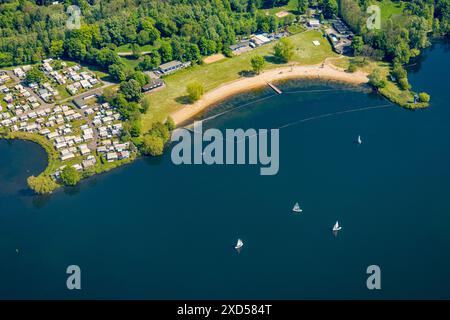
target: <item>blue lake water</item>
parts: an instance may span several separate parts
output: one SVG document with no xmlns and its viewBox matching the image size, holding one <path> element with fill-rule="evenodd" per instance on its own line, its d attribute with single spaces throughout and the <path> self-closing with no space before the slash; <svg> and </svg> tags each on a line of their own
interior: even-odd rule
<svg viewBox="0 0 450 320">
<path fill-rule="evenodd" d="M 76 188 L 61 190 L 49 197 L 35 197 L 26 189 L 26 177 L 41 171 L 46 166 L 46 155 L 40 147 L 28 142 L 0 142 L 0 298 L 104 298 L 193 299 L 197 298 L 266 299 L 309 299 L 450 298 L 450 86 L 447 78 L 450 73 L 449 45 L 437 43 L 409 68 L 409 78 L 413 88 L 430 93 L 432 98 L 431 109 L 412 112 L 392 105 L 381 97 L 366 90 L 337 84 L 297 81 L 280 84 L 284 94 L 275 96 L 268 90 L 239 96 L 206 113 L 233 110 L 207 122 L 204 126 L 220 128 L 281 128 L 280 133 L 280 170 L 276 176 L 259 176 L 259 166 L 242 166 L 173 165 L 168 151 L 163 157 L 155 159 L 144 158 L 106 174 L 84 181 Z M 69 291 L 66 287 L 66 267 L 73 264 L 81 266 L 82 290 Z M 381 290 L 371 291 L 366 288 L 366 267 L 374 264 L 381 267 Z M 294 215 L 290 209 L 297 200 L 304 209 L 302 215 Z M 237 238 L 243 238 L 245 245 L 239 255 L 233 249 Z M 343 230 L 335 238 L 330 230 L 337 219 Z M 358 147 L 354 142 L 359 133 L 364 143 Z M 249 102 L 254 102 L 244 108 L 232 109 Z"/>
</svg>

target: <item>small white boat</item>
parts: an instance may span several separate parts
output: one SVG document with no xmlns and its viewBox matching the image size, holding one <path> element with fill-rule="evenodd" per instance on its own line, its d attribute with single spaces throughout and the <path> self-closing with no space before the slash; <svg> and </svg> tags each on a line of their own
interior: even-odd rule
<svg viewBox="0 0 450 320">
<path fill-rule="evenodd" d="M 358 135 L 357 142 L 359 145 L 362 144 L 362 140 L 360 135 Z"/>
<path fill-rule="evenodd" d="M 301 213 L 302 211 L 302 210 L 297 202 L 296 204 L 295 202 L 295 204 L 292 210 L 297 213 Z"/>
<path fill-rule="evenodd" d="M 235 247 L 235 249 L 239 249 L 243 247 L 243 241 L 240 239 L 239 238 Z"/>
<path fill-rule="evenodd" d="M 334 225 L 332 230 L 334 231 L 338 231 L 342 229 L 342 227 L 340 227 L 338 221 L 336 221 L 335 225 Z"/>
</svg>

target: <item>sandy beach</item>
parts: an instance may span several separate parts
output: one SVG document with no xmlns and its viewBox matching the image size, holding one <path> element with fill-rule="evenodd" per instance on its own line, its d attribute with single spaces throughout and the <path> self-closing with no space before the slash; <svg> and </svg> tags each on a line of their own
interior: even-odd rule
<svg viewBox="0 0 450 320">
<path fill-rule="evenodd" d="M 322 64 L 311 66 L 292 66 L 268 70 L 258 75 L 252 77 L 242 78 L 222 85 L 204 94 L 202 98 L 193 104 L 184 106 L 183 108 L 172 113 L 171 116 L 177 124 L 185 122 L 208 107 L 223 100 L 234 95 L 260 87 L 267 86 L 267 82 L 275 82 L 281 80 L 309 78 L 314 79 L 333 80 L 358 85 L 364 84 L 368 82 L 368 78 L 366 73 L 360 71 L 353 73 L 349 73 L 326 62 L 322 67 Z"/>
</svg>

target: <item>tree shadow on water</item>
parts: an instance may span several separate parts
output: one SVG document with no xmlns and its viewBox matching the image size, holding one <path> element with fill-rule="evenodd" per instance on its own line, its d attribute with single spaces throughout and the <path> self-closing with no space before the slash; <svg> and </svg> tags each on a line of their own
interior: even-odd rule
<svg viewBox="0 0 450 320">
<path fill-rule="evenodd" d="M 33 207 L 37 208 L 37 209 L 45 207 L 50 201 L 52 196 L 50 195 L 36 195 L 36 193 L 33 197 L 32 202 Z"/>
<path fill-rule="evenodd" d="M 158 166 L 163 163 L 164 159 L 164 157 L 162 156 L 145 156 L 144 159 L 144 161 L 147 165 L 152 166 Z"/>
<path fill-rule="evenodd" d="M 25 197 L 29 198 L 28 197 L 32 198 L 31 201 L 32 206 L 37 209 L 42 208 L 47 204 L 49 203 L 52 197 L 52 194 L 46 194 L 42 195 L 35 193 L 32 189 L 28 188 L 23 188 L 25 189 L 20 189 L 18 192 L 19 195 Z"/>
<path fill-rule="evenodd" d="M 76 194 L 80 193 L 81 189 L 78 183 L 76 186 L 67 186 L 63 187 L 63 190 L 64 194 L 71 196 L 78 195 Z"/>
<path fill-rule="evenodd" d="M 18 194 L 21 196 L 28 197 L 37 195 L 36 194 L 32 189 L 28 188 L 25 188 L 23 189 L 18 190 Z"/>
</svg>

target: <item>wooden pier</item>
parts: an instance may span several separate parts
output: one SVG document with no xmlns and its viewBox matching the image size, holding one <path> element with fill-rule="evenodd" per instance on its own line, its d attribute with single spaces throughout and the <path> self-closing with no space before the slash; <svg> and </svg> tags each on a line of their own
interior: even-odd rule
<svg viewBox="0 0 450 320">
<path fill-rule="evenodd" d="M 271 83 L 267 82 L 268 86 L 272 88 L 277 94 L 281 94 L 282 92 L 281 90 Z"/>
</svg>

